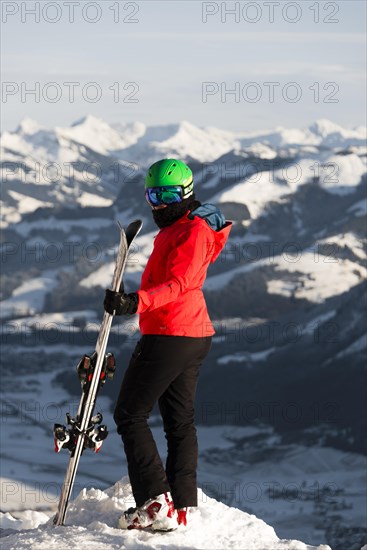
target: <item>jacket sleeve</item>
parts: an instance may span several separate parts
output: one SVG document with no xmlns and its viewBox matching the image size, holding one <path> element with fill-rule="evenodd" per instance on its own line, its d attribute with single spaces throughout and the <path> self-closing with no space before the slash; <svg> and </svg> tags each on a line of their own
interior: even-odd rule
<svg viewBox="0 0 367 550">
<path fill-rule="evenodd" d="M 182 234 L 177 242 L 177 246 L 172 251 L 166 259 L 167 265 L 166 273 L 168 278 L 163 283 L 145 290 L 138 290 L 139 299 L 137 313 L 150 311 L 163 306 L 175 300 L 179 295 L 184 293 L 188 288 L 195 288 L 195 280 L 198 273 L 207 268 L 213 251 L 214 241 L 211 229 L 204 226 L 190 230 L 189 234 Z M 166 261 L 163 257 L 161 261 Z"/>
</svg>

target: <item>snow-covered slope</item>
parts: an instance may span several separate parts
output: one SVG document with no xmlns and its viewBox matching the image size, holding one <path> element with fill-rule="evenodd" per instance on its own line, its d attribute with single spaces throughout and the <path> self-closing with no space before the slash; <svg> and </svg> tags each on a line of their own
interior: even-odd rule
<svg viewBox="0 0 367 550">
<path fill-rule="evenodd" d="M 269 270 L 274 268 L 274 275 L 268 277 L 267 284 L 268 293 L 277 294 L 289 297 L 300 298 L 305 298 L 310 302 L 322 302 L 331 297 L 347 291 L 360 282 L 367 279 L 367 269 L 348 260 L 320 258 L 314 252 L 306 250 L 290 256 L 281 255 L 242 265 L 224 273 L 210 277 L 206 280 L 206 289 L 214 291 L 229 285 L 234 278 L 258 269 Z M 293 278 L 291 274 L 297 274 Z"/>
<path fill-rule="evenodd" d="M 2 550 L 40 548 L 59 550 L 61 548 L 95 549 L 142 548 L 154 550 L 158 548 L 190 550 L 198 549 L 219 550 L 316 550 L 316 548 L 295 540 L 282 540 L 278 538 L 273 528 L 254 516 L 228 506 L 209 497 L 199 490 L 198 495 L 199 508 L 191 508 L 188 522 L 189 526 L 169 533 L 152 533 L 148 531 L 123 531 L 117 528 L 118 519 L 124 510 L 134 504 L 130 486 L 125 478 L 107 490 L 84 489 L 70 506 L 67 517 L 67 527 L 53 527 L 51 520 L 45 524 L 46 514 L 37 513 L 32 516 L 29 512 L 24 513 L 24 520 L 17 520 L 9 514 L 2 514 L 2 526 L 10 534 L 2 539 Z M 328 545 L 319 545 L 317 550 L 331 550 Z M 12 529 L 19 531 L 11 533 Z"/>
</svg>

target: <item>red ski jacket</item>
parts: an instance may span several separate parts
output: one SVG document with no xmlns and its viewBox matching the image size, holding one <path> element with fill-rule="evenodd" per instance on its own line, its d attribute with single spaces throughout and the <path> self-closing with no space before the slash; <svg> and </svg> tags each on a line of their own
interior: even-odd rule
<svg viewBox="0 0 367 550">
<path fill-rule="evenodd" d="M 154 248 L 142 276 L 141 285 L 138 294 L 139 298 L 137 311 L 140 315 L 140 330 L 142 334 L 157 334 L 196 337 L 212 336 L 215 332 L 209 317 L 202 289 L 206 277 L 208 266 L 216 260 L 224 246 L 228 238 L 232 223 L 227 221 L 225 226 L 218 231 L 213 230 L 203 218 L 196 216 L 190 220 L 188 211 L 184 216 L 171 225 L 161 229 L 155 239 Z"/>
</svg>

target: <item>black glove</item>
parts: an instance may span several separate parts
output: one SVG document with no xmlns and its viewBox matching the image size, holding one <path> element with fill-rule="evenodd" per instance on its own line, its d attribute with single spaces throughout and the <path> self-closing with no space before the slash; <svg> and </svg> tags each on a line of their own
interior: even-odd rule
<svg viewBox="0 0 367 550">
<path fill-rule="evenodd" d="M 127 294 L 119 292 L 115 292 L 109 289 L 106 289 L 104 304 L 104 308 L 108 313 L 118 315 L 127 315 L 136 313 L 138 305 L 138 293 L 133 293 Z"/>
</svg>

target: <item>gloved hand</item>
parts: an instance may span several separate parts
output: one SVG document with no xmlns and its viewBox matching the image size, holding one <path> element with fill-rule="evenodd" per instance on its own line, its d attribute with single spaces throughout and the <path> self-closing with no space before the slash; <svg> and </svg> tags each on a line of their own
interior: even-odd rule
<svg viewBox="0 0 367 550">
<path fill-rule="evenodd" d="M 104 308 L 108 313 L 118 315 L 130 315 L 136 313 L 138 305 L 138 300 L 139 298 L 137 293 L 126 294 L 122 292 L 115 292 L 109 289 L 106 289 L 104 303 Z"/>
</svg>

